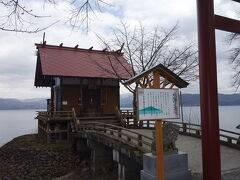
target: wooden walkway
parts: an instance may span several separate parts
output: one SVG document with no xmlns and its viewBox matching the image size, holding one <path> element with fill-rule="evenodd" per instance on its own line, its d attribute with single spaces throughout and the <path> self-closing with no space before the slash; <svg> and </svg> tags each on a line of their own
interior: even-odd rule
<svg viewBox="0 0 240 180">
<path fill-rule="evenodd" d="M 201 140 L 202 139 L 184 135 L 179 135 L 177 140 L 176 145 L 179 150 L 180 151 L 189 153 L 188 154 L 188 159 L 189 167 L 193 173 L 201 173 L 202 171 L 202 153 Z M 221 162 L 222 172 L 225 173 L 237 169 L 240 171 L 240 150 L 239 150 L 222 145 L 221 146 Z M 142 129 L 136 129 L 133 131 L 135 131 L 146 136 L 151 137 L 152 135 L 152 130 Z"/>
<path fill-rule="evenodd" d="M 71 125 L 71 133 L 87 137 L 99 138 L 100 136 L 104 140 L 111 144 L 116 144 L 121 148 L 123 144 L 127 151 L 139 152 L 141 153 L 137 153 L 137 158 L 144 153 L 151 152 L 153 137 L 154 121 L 140 121 L 135 124 L 133 120 L 133 112 L 129 111 L 118 111 L 118 115 L 115 121 L 119 123 L 116 124 L 112 122 L 111 118 L 102 120 L 101 118 L 94 121 L 90 120 L 85 122 L 81 119 L 77 119 L 74 108 L 72 112 L 68 112 L 67 117 Z M 177 147 L 180 151 L 188 153 L 188 157 L 189 167 L 193 173 L 201 174 L 202 170 L 202 159 L 201 134 L 202 134 L 200 125 L 188 123 L 176 122 L 170 121 L 175 124 L 176 124 L 180 127 L 178 139 L 176 143 Z M 220 129 L 221 151 L 221 165 L 223 174 L 232 174 L 236 173 L 240 175 L 240 133 Z M 39 118 L 44 117 L 47 122 L 53 119 L 59 120 L 59 113 L 48 114 L 40 112 L 39 114 Z M 62 132 L 51 131 L 48 130 L 47 133 L 61 133 Z M 68 129 L 64 130 L 70 133 L 69 127 L 68 125 Z M 65 120 L 67 118 L 60 116 Z"/>
<path fill-rule="evenodd" d="M 151 145 L 153 140 L 152 135 L 154 130 L 146 129 L 128 129 L 121 127 L 108 124 L 100 123 L 89 123 L 81 127 L 81 124 L 80 127 L 79 132 L 84 132 L 89 134 L 93 134 L 93 133 L 105 136 L 114 140 L 121 141 L 121 142 L 137 149 L 143 153 L 151 152 Z M 202 157 L 201 138 L 193 137 L 180 134 L 176 143 L 178 150 L 184 152 L 188 152 L 188 159 L 189 167 L 193 173 L 202 173 Z M 240 150 L 222 145 L 221 146 L 222 173 L 234 170 L 240 170 Z"/>
</svg>

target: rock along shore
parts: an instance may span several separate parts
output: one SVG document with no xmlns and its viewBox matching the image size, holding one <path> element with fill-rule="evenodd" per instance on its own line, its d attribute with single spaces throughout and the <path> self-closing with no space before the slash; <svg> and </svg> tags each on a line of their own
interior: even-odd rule
<svg viewBox="0 0 240 180">
<path fill-rule="evenodd" d="M 80 163 L 80 157 L 72 153 L 70 149 L 66 143 L 53 143 L 45 144 L 41 143 L 41 140 L 37 138 L 37 135 L 26 135 L 15 138 L 11 141 L 0 148 L 0 180 L 13 180 L 22 179 L 26 180 L 31 179 L 41 179 L 46 180 L 65 175 L 77 167 Z"/>
</svg>

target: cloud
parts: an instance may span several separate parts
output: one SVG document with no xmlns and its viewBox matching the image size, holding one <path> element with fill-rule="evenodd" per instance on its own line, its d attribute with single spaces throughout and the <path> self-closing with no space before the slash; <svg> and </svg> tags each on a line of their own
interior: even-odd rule
<svg viewBox="0 0 240 180">
<path fill-rule="evenodd" d="M 219 61 L 217 65 L 218 77 L 218 88 L 220 93 L 227 93 L 231 92 L 234 93 L 234 88 L 232 86 L 233 81 L 232 78 L 234 74 L 234 72 L 233 72 L 230 64 L 226 61 Z"/>
<path fill-rule="evenodd" d="M 132 25 L 136 25 L 141 21 L 143 25 L 150 27 L 160 26 L 168 28 L 172 27 L 178 21 L 180 27 L 178 32 L 179 40 L 177 44 L 181 45 L 181 41 L 188 41 L 197 42 L 197 20 L 196 5 L 195 1 L 189 0 L 184 1 L 174 0 L 130 0 L 126 1 L 118 0 L 110 0 L 106 1 L 113 6 L 105 6 L 102 11 L 96 11 L 96 18 L 91 19 L 89 33 L 77 29 L 73 30 L 66 22 L 69 10 L 72 6 L 63 1 L 59 1 L 55 6 L 46 3 L 43 9 L 43 1 L 30 1 L 24 0 L 26 7 L 30 7 L 35 13 L 43 15 L 50 15 L 51 17 L 37 20 L 33 18 L 26 19 L 34 23 L 28 26 L 33 29 L 37 27 L 44 27 L 54 22 L 59 22 L 46 30 L 46 36 L 47 44 L 59 44 L 63 42 L 65 46 L 74 46 L 79 43 L 79 47 L 88 48 L 93 45 L 95 49 L 100 48 L 96 34 L 100 34 L 109 39 L 112 26 L 118 25 L 120 20 L 126 21 Z M 49 97 L 50 92 L 49 88 L 36 88 L 33 86 L 35 73 L 36 60 L 34 43 L 38 43 L 42 41 L 42 37 L 43 33 L 33 34 L 28 34 L 0 31 L 0 97 L 24 98 L 43 97 Z M 227 64 L 226 45 L 223 40 L 226 34 L 222 33 L 217 33 L 218 58 L 220 62 L 218 65 L 218 75 L 220 80 L 219 88 L 220 92 L 230 93 L 234 91 L 230 84 L 225 82 L 231 82 L 232 67 Z M 225 0 L 219 0 L 215 2 L 216 12 L 230 17 L 238 18 L 239 14 L 240 4 L 229 2 Z M 184 92 L 198 93 L 198 83 L 194 81 Z M 2 7 L 0 7 L 0 15 L 4 12 Z M 128 91 L 121 89 L 122 94 Z"/>
</svg>

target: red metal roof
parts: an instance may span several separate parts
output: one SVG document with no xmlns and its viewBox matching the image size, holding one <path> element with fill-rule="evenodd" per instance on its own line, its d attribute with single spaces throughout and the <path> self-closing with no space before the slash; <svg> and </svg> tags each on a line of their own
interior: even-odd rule
<svg viewBox="0 0 240 180">
<path fill-rule="evenodd" d="M 55 76 L 60 76 L 83 77 L 90 77 L 105 78 L 126 79 L 130 78 L 133 74 L 131 67 L 124 58 L 122 53 L 109 52 L 94 50 L 74 48 L 56 46 L 48 45 L 36 44 L 38 51 L 38 55 L 41 65 L 42 75 Z M 117 72 L 118 76 L 114 73 Z"/>
</svg>

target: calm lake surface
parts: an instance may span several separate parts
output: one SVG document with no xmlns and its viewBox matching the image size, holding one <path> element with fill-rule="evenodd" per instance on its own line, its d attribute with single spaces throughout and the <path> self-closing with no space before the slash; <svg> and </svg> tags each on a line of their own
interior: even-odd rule
<svg viewBox="0 0 240 180">
<path fill-rule="evenodd" d="M 21 135 L 32 133 L 37 133 L 37 120 L 33 118 L 37 117 L 36 116 L 36 111 L 41 111 L 40 109 L 36 110 L 32 109 L 34 110 L 0 110 L 0 146 L 8 142 L 14 138 Z M 240 106 L 220 106 L 219 109 L 220 124 L 220 128 L 240 133 L 240 129 L 236 129 L 236 126 L 240 124 Z M 183 107 L 183 120 L 186 122 L 190 122 L 198 124 L 200 124 L 200 107 L 196 106 L 198 107 Z"/>
<path fill-rule="evenodd" d="M 36 111 L 40 111 L 39 109 L 37 110 L 32 109 L 30 110 L 0 110 L 0 146 L 8 142 L 14 138 L 21 135 L 33 133 L 37 133 L 37 120 L 33 118 L 37 117 L 36 116 Z"/>
</svg>

